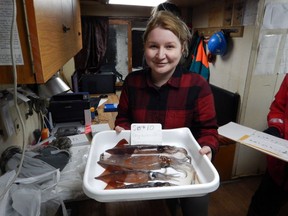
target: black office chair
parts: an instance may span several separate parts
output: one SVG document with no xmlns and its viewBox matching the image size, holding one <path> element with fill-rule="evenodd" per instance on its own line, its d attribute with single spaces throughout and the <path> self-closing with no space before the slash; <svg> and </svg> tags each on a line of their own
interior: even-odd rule
<svg viewBox="0 0 288 216">
<path fill-rule="evenodd" d="M 237 122 L 238 113 L 240 102 L 240 96 L 238 93 L 234 93 L 211 84 L 210 85 L 213 93 L 217 118 L 218 124 L 220 126 L 224 125 L 232 121 Z"/>
</svg>

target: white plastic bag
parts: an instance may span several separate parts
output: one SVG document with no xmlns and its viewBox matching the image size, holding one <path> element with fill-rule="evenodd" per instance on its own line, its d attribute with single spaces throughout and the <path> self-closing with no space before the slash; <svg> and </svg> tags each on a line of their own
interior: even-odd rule
<svg viewBox="0 0 288 216">
<path fill-rule="evenodd" d="M 68 214 L 62 200 L 59 197 L 55 190 L 55 188 L 60 178 L 60 173 L 58 169 L 54 170 L 37 176 L 26 178 L 18 178 L 11 187 L 0 202 L 0 215 L 11 216 L 29 216 L 33 215 L 38 216 L 49 216 L 55 215 L 61 204 L 64 216 Z M 15 176 L 15 171 L 12 171 L 0 177 L 0 185 L 6 186 L 4 184 L 8 185 L 7 180 L 12 179 L 14 174 Z"/>
<path fill-rule="evenodd" d="M 90 148 L 90 145 L 85 145 L 81 146 L 74 146 L 70 148 L 70 151 L 72 156 L 69 163 L 66 166 L 61 172 L 61 177 L 56 187 L 56 189 L 62 200 L 70 200 L 86 198 L 86 196 L 83 191 L 82 187 L 83 181 L 83 177 L 85 169 Z"/>
<path fill-rule="evenodd" d="M 12 208 L 11 202 L 11 198 L 9 195 L 9 189 L 0 199 L 0 215 L 16 216 L 20 215 Z M 15 170 L 8 172 L 1 176 L 0 179 L 0 193 L 2 194 L 6 188 L 10 183 L 12 181 L 16 174 Z"/>
</svg>

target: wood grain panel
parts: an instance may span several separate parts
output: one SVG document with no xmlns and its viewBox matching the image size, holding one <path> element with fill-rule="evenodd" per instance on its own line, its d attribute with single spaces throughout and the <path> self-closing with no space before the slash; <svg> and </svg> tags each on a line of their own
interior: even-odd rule
<svg viewBox="0 0 288 216">
<path fill-rule="evenodd" d="M 24 2 L 21 1 L 17 2 L 17 24 L 19 35 L 20 42 L 23 56 L 24 65 L 18 65 L 16 66 L 17 70 L 17 77 L 18 83 L 33 83 L 35 79 L 34 76 L 32 67 L 31 62 L 29 45 L 27 36 L 27 32 L 25 26 L 25 19 L 23 7 L 23 3 Z M 11 66 L 0 66 L 0 83 L 13 83 L 13 67 Z"/>
<path fill-rule="evenodd" d="M 22 1 L 17 1 L 17 7 L 18 13 L 17 18 L 17 22 L 24 61 L 24 65 L 20 66 L 17 66 L 18 72 L 18 84 L 22 84 L 43 83 L 50 79 L 59 69 L 81 50 L 82 45 L 80 6 L 79 0 L 51 0 L 47 1 L 37 0 L 33 0 L 29 1 L 26 1 L 25 8 Z M 12 66 L 0 66 L 1 73 L 0 76 L 0 83 L 13 83 Z M 29 31 L 26 31 L 25 14 L 23 9 L 26 8 L 27 19 Z M 63 26 L 67 27 L 69 30 L 63 32 Z"/>
</svg>

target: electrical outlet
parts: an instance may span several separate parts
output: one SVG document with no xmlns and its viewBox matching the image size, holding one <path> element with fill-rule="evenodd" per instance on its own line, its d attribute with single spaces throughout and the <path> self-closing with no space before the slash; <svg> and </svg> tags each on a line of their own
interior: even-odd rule
<svg viewBox="0 0 288 216">
<path fill-rule="evenodd" d="M 14 126 L 16 134 L 20 133 L 21 131 L 21 125 L 19 119 L 18 118 L 14 120 Z"/>
</svg>

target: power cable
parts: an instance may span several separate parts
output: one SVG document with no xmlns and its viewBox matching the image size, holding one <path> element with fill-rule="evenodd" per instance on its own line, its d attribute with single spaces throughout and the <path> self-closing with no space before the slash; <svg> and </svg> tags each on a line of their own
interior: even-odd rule
<svg viewBox="0 0 288 216">
<path fill-rule="evenodd" d="M 16 29 L 16 25 L 17 9 L 15 0 L 12 0 L 13 9 L 11 30 L 10 33 L 10 41 L 11 59 L 13 67 L 13 73 L 14 83 L 13 81 L 14 89 L 14 103 L 17 113 L 18 117 L 19 117 L 22 128 L 23 143 L 22 144 L 22 153 L 20 163 L 17 171 L 15 176 L 1 193 L 0 195 L 0 199 L 4 198 L 3 197 L 9 190 L 21 171 L 22 166 L 23 164 L 26 146 L 26 131 L 24 122 L 18 105 L 17 98 L 17 93 L 18 95 L 17 88 L 17 70 L 15 61 L 14 50 L 14 29 Z"/>
</svg>

